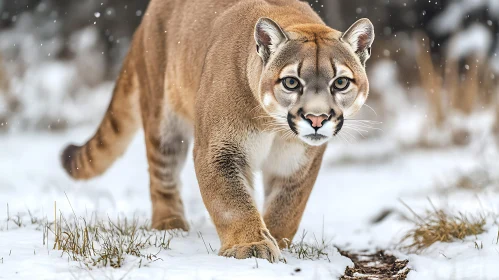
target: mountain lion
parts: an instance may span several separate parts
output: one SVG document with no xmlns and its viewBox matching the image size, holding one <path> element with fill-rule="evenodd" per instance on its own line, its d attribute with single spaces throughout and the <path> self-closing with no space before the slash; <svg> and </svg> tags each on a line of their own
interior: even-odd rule
<svg viewBox="0 0 499 280">
<path fill-rule="evenodd" d="M 328 27 L 306 2 L 294 0 L 152 0 L 134 37 L 115 87 L 111 103 L 95 135 L 82 146 L 69 145 L 62 153 L 62 162 L 65 169 L 74 179 L 87 179 L 102 174 L 123 152 L 140 126 L 144 129 L 150 179 L 150 192 L 152 203 L 152 228 L 189 230 L 180 193 L 179 176 L 193 138 L 195 169 L 203 200 L 216 227 L 221 243 L 220 255 L 238 258 L 259 257 L 276 263 L 280 257 L 280 250 L 295 234 L 319 170 L 327 142 L 341 130 L 344 121 L 362 107 L 368 95 L 369 87 L 364 65 L 370 54 L 374 35 L 373 26 L 368 19 L 360 19 L 343 33 Z M 265 195 L 264 209 L 259 213 L 253 198 L 253 173 L 259 170 L 263 172 Z"/>
</svg>

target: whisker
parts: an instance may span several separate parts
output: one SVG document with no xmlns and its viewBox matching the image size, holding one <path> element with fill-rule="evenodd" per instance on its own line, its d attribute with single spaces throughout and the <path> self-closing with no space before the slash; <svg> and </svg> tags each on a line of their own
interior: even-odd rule
<svg viewBox="0 0 499 280">
<path fill-rule="evenodd" d="M 283 124 L 275 123 L 271 123 L 267 124 L 264 130 L 264 132 L 276 132 L 280 134 L 278 135 L 281 135 L 290 131 L 288 126 Z"/>
<path fill-rule="evenodd" d="M 353 128 L 349 127 L 343 127 L 346 129 L 350 129 L 358 133 L 364 138 L 366 138 L 362 133 L 362 132 Z M 367 133 L 367 131 L 364 132 Z"/>
<path fill-rule="evenodd" d="M 354 125 L 347 124 L 349 125 L 343 125 L 343 128 L 351 128 L 357 130 L 359 130 L 367 133 L 368 132 L 370 131 L 367 129 L 371 129 L 367 127 L 354 126 Z"/>
<path fill-rule="evenodd" d="M 367 104 L 365 102 L 363 106 L 365 106 L 372 110 L 377 117 L 378 115 L 374 109 L 370 106 Z"/>
<path fill-rule="evenodd" d="M 367 137 L 363 134 L 365 133 L 366 134 L 370 133 L 367 131 L 368 132 L 361 130 L 349 127 L 346 128 L 349 129 L 354 132 L 352 132 L 355 136 L 355 132 L 357 133 L 365 139 Z"/>
<path fill-rule="evenodd" d="M 344 135 L 338 134 L 336 135 L 340 137 L 341 137 L 342 140 L 348 144 L 352 144 L 345 138 L 347 137 L 342 136 Z"/>
<path fill-rule="evenodd" d="M 367 124 L 355 123 L 350 123 L 345 125 L 347 125 L 347 126 L 356 128 L 360 128 L 369 129 L 378 130 L 382 131 L 382 129 L 377 127 L 372 126 Z"/>
<path fill-rule="evenodd" d="M 280 129 L 287 130 L 288 128 L 288 127 L 281 124 L 271 123 L 272 124 L 267 124 L 266 127 L 269 128 Z"/>
<path fill-rule="evenodd" d="M 344 119 L 344 121 L 360 122 L 362 122 L 374 124 L 382 124 L 383 122 L 371 120 L 367 120 L 355 119 Z"/>
<path fill-rule="evenodd" d="M 351 143 L 349 139 L 348 139 L 343 135 L 341 135 L 342 139 L 349 145 L 351 145 Z"/>
<path fill-rule="evenodd" d="M 345 138 L 347 136 L 353 138 L 355 140 L 357 140 L 357 138 L 349 132 L 347 131 L 343 131 Z"/>
<path fill-rule="evenodd" d="M 287 116 L 277 115 L 279 114 L 268 113 L 270 114 L 261 115 L 253 117 L 252 119 L 269 119 L 273 120 L 276 119 L 280 121 L 286 122 L 287 124 Z"/>
<path fill-rule="evenodd" d="M 355 126 L 349 126 L 349 127 L 357 129 L 367 129 L 379 131 L 383 132 L 384 131 L 380 128 L 369 127 Z"/>
<path fill-rule="evenodd" d="M 346 124 L 343 126 L 354 127 L 352 128 L 367 129 L 380 129 L 380 128 L 368 125 L 356 124 Z"/>
<path fill-rule="evenodd" d="M 281 133 L 281 138 L 284 139 L 288 139 L 292 136 L 288 133 L 290 132 L 286 132 L 282 134 Z"/>
</svg>

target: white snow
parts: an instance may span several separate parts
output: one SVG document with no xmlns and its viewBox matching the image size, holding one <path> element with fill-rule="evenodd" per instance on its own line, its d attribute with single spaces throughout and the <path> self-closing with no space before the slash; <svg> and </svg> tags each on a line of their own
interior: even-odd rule
<svg viewBox="0 0 499 280">
<path fill-rule="evenodd" d="M 81 143 L 94 132 L 95 127 L 87 127 L 59 134 L 39 133 L 9 134 L 0 137 L 0 194 L 0 247 L 0 279 L 78 279 L 82 278 L 171 279 L 337 279 L 352 262 L 333 249 L 329 251 L 329 260 L 300 260 L 285 251 L 287 263 L 271 264 L 263 260 L 239 260 L 220 257 L 214 252 L 208 252 L 198 232 L 202 233 L 205 242 L 216 250 L 220 245 L 213 225 L 201 199 L 191 160 L 187 164 L 182 175 L 184 186 L 182 191 L 187 213 L 192 229 L 187 236 L 173 238 L 170 249 L 159 253 L 160 260 L 138 269 L 137 259 L 128 256 L 124 267 L 119 269 L 108 268 L 82 269 L 77 262 L 68 261 L 66 256 L 62 257 L 60 251 L 52 250 L 53 236 L 49 236 L 49 248 L 42 243 L 43 234 L 32 225 L 18 229 L 12 222 L 6 230 L 7 204 L 11 216 L 18 213 L 26 214 L 28 209 L 36 216 L 53 220 L 54 200 L 63 213 L 70 215 L 72 211 L 65 194 L 67 195 L 77 215 L 87 216 L 92 212 L 103 218 L 120 216 L 150 219 L 150 205 L 143 135 L 138 135 L 126 154 L 102 177 L 86 182 L 75 182 L 65 175 L 57 160 L 63 145 L 73 142 Z M 324 238 L 340 248 L 351 250 L 365 250 L 386 249 L 402 259 L 409 259 L 412 270 L 409 274 L 409 279 L 476 279 L 492 279 L 499 274 L 499 246 L 496 241 L 498 227 L 492 221 L 488 221 L 486 233 L 449 244 L 435 244 L 422 254 L 407 254 L 397 249 L 401 238 L 413 224 L 401 216 L 413 217 L 398 200 L 401 199 L 420 214 L 429 208 L 427 197 L 437 206 L 451 211 L 484 212 L 497 212 L 498 203 L 497 186 L 489 186 L 480 193 L 452 188 L 458 174 L 473 173 L 478 168 L 493 169 L 498 154 L 487 153 L 487 157 L 481 155 L 482 151 L 475 146 L 440 150 L 419 150 L 404 152 L 386 138 L 373 138 L 362 141 L 341 142 L 338 138 L 330 144 L 317 182 L 306 209 L 296 241 L 304 230 L 308 232 L 305 241 L 312 241 L 314 235 L 319 239 Z M 371 224 L 371 220 L 386 208 L 397 210 L 379 224 Z M 258 205 L 262 200 L 262 185 L 258 183 Z M 443 192 L 438 186 L 448 182 L 449 192 Z M 475 241 L 483 244 L 483 249 L 475 249 Z"/>
</svg>

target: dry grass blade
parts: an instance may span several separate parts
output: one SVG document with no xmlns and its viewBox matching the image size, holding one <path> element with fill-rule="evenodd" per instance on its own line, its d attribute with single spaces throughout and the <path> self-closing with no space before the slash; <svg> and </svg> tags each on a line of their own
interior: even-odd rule
<svg viewBox="0 0 499 280">
<path fill-rule="evenodd" d="M 427 248 L 436 242 L 452 242 L 458 240 L 462 240 L 468 236 L 472 236 L 480 234 L 484 232 L 484 227 L 486 223 L 485 218 L 481 216 L 466 215 L 462 213 L 455 215 L 449 214 L 442 210 L 435 209 L 432 211 L 428 211 L 426 216 L 415 221 L 415 227 L 408 232 L 402 239 L 402 243 L 410 242 L 401 248 L 411 252 L 419 252 Z"/>
<path fill-rule="evenodd" d="M 428 103 L 431 108 L 431 112 L 433 115 L 435 123 L 438 126 L 442 125 L 445 119 L 442 92 L 442 75 L 435 69 L 430 52 L 430 41 L 426 35 L 421 33 L 416 33 L 416 41 L 421 43 L 416 46 L 419 48 L 416 59 L 420 75 L 421 84 L 427 95 Z"/>
<path fill-rule="evenodd" d="M 9 80 L 8 78 L 6 69 L 4 63 L 3 57 L 1 53 L 0 54 L 0 93 L 2 93 L 7 94 L 9 90 L 10 86 Z"/>
</svg>

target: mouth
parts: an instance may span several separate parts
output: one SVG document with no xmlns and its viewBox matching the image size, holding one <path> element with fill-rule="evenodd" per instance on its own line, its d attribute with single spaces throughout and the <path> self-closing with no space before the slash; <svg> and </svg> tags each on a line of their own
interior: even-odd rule
<svg viewBox="0 0 499 280">
<path fill-rule="evenodd" d="M 311 133 L 304 135 L 300 135 L 299 138 L 307 144 L 313 146 L 319 146 L 324 144 L 327 143 L 330 138 L 330 137 L 324 135 L 316 132 L 317 133 Z"/>
<path fill-rule="evenodd" d="M 314 141 L 318 141 L 323 140 L 329 137 L 326 136 L 321 134 L 316 133 L 314 134 L 310 134 L 302 136 L 304 137 Z"/>
</svg>

